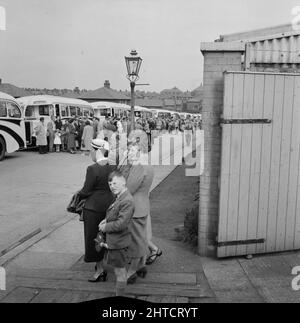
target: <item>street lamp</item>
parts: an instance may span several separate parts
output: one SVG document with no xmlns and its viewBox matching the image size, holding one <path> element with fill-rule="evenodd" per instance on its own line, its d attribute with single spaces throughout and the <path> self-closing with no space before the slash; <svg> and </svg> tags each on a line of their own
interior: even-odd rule
<svg viewBox="0 0 300 323">
<path fill-rule="evenodd" d="M 135 129 L 135 125 L 134 124 L 135 120 L 134 116 L 135 96 L 134 90 L 135 88 L 136 82 L 139 78 L 139 71 L 141 66 L 142 60 L 138 55 L 136 51 L 137 50 L 132 50 L 129 57 L 125 57 L 125 59 L 127 70 L 127 78 L 130 82 L 131 94 L 131 131 Z"/>
</svg>

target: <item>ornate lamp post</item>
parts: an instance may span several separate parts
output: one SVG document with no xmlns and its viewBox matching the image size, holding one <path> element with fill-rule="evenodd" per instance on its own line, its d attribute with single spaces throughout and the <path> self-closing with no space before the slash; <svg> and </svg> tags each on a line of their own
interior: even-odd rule
<svg viewBox="0 0 300 323">
<path fill-rule="evenodd" d="M 136 51 L 137 50 L 132 50 L 129 57 L 125 57 L 125 59 L 127 70 L 127 78 L 130 82 L 131 94 L 131 131 L 135 129 L 134 107 L 135 105 L 135 91 L 134 93 L 136 83 L 139 78 L 139 71 L 141 66 L 142 60 L 138 55 Z"/>
</svg>

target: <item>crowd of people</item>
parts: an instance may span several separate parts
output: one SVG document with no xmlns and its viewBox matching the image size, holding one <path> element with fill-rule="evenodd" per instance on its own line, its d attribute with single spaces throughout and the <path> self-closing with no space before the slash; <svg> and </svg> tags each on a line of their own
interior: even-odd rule
<svg viewBox="0 0 300 323">
<path fill-rule="evenodd" d="M 39 123 L 35 128 L 36 143 L 39 148 L 39 153 L 44 154 L 50 152 L 67 152 L 74 154 L 78 151 L 89 153 L 91 149 L 91 144 L 92 140 L 97 138 L 104 139 L 109 142 L 114 134 L 119 135 L 124 134 L 129 135 L 131 127 L 130 116 L 122 117 L 112 117 L 108 116 L 100 120 L 95 117 L 91 120 L 87 118 L 74 118 L 62 121 L 60 117 L 56 117 L 52 116 L 49 122 L 45 125 L 45 120 L 42 116 Z M 154 138 L 159 135 L 164 133 L 177 134 L 180 132 L 185 132 L 187 146 L 191 144 L 191 133 L 198 129 L 201 129 L 201 119 L 197 118 L 191 118 L 183 119 L 175 117 L 143 117 L 136 118 L 135 125 L 135 129 L 144 131 L 147 135 L 148 141 L 148 146 L 150 151 Z"/>
</svg>

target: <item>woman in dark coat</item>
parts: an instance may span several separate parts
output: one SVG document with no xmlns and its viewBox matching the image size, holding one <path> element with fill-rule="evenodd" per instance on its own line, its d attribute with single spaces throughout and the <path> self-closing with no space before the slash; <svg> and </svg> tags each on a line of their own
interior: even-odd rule
<svg viewBox="0 0 300 323">
<path fill-rule="evenodd" d="M 68 151 L 72 154 L 75 154 L 76 146 L 75 140 L 76 134 L 77 134 L 76 129 L 74 125 L 74 119 L 71 119 L 68 124 L 68 130 L 67 143 L 67 147 Z"/>
<path fill-rule="evenodd" d="M 106 141 L 99 139 L 94 139 L 91 144 L 92 148 L 91 155 L 92 159 L 95 163 L 87 168 L 87 171 L 84 186 L 79 193 L 82 198 L 87 198 L 83 212 L 84 229 L 85 251 L 85 256 L 84 260 L 88 263 L 92 262 L 96 262 L 96 271 L 94 277 L 88 281 L 93 282 L 106 281 L 107 273 L 103 270 L 102 261 L 104 257 L 104 249 L 100 253 L 96 252 L 94 239 L 97 237 L 99 223 L 105 219 L 106 212 L 113 200 L 113 196 L 109 187 L 108 181 L 109 175 L 115 168 L 108 163 L 108 157 L 109 145 Z"/>
</svg>

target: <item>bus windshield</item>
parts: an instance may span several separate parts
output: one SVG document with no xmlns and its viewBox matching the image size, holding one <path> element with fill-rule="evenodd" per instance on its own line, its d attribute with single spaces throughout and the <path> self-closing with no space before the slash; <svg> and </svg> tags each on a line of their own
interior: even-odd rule
<svg viewBox="0 0 300 323">
<path fill-rule="evenodd" d="M 18 118 L 21 118 L 21 112 L 19 108 L 15 103 L 11 102 L 6 102 L 0 101 L 0 117 Z"/>
<path fill-rule="evenodd" d="M 7 117 L 7 114 L 6 103 L 2 101 L 0 101 L 0 117 Z"/>
<path fill-rule="evenodd" d="M 6 107 L 7 105 L 7 109 L 8 117 L 15 118 L 21 118 L 21 112 L 17 105 L 16 104 L 11 102 L 7 102 Z"/>
</svg>

